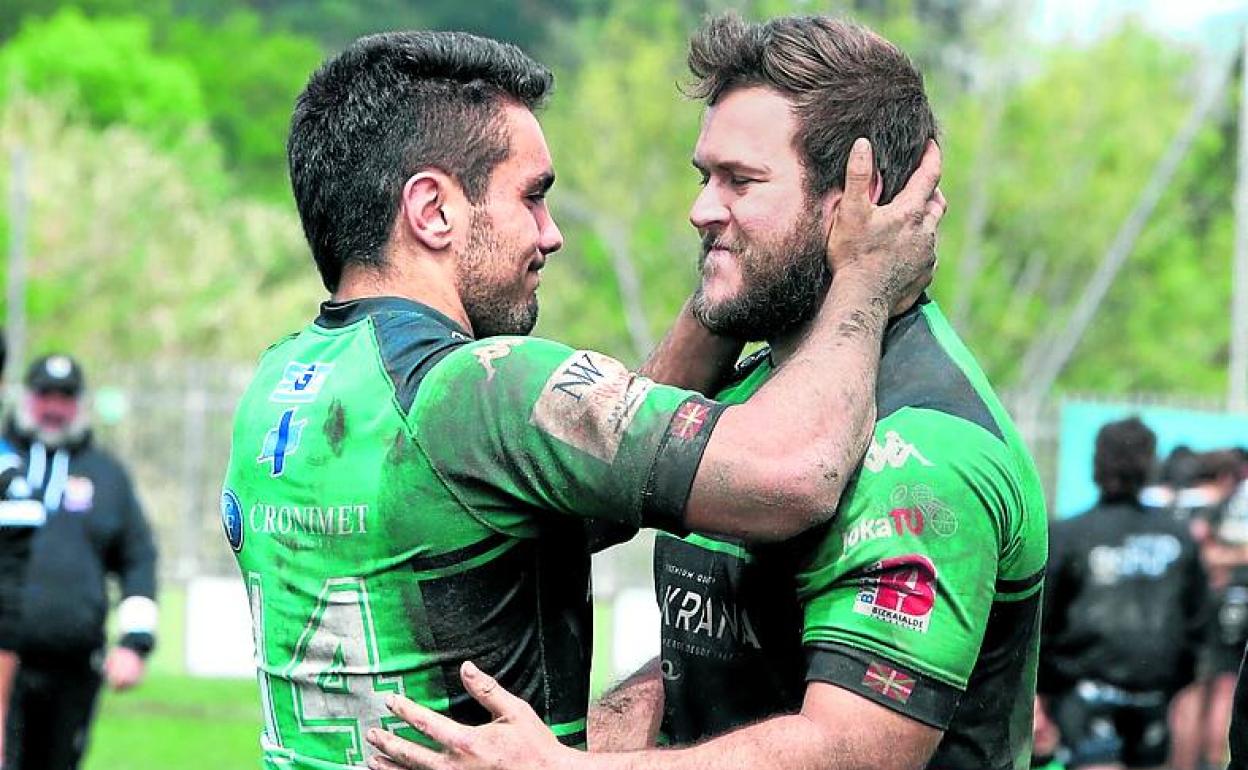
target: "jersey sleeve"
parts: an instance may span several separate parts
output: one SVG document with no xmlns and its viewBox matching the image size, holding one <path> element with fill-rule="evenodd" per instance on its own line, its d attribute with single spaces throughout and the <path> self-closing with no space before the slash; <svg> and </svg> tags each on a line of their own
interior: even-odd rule
<svg viewBox="0 0 1248 770">
<path fill-rule="evenodd" d="M 650 526 L 681 532 L 685 505 L 708 438 L 723 407 L 691 391 L 660 385 L 629 371 L 623 364 L 605 355 L 531 337 L 502 337 L 474 342 L 450 353 L 429 372 L 410 414 L 410 426 L 439 478 L 468 510 L 497 529 L 514 532 L 526 526 L 534 509 L 611 522 L 627 527 Z"/>
<path fill-rule="evenodd" d="M 945 414 L 909 408 L 879 423 L 874 442 L 839 514 L 798 570 L 797 589 L 803 612 L 803 644 L 807 653 L 807 680 L 833 683 L 940 730 L 948 726 L 977 659 L 998 585 L 998 555 L 1010 535 L 1003 528 L 1017 499 L 1005 454 L 993 435 Z"/>
</svg>

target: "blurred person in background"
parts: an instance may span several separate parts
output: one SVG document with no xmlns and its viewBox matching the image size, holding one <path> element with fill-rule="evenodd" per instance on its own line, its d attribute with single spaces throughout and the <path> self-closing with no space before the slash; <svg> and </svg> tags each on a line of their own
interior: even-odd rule
<svg viewBox="0 0 1248 770">
<path fill-rule="evenodd" d="M 1053 525 L 1045 602 L 1037 704 L 1058 727 L 1072 768 L 1160 768 L 1166 764 L 1169 748 L 1168 706 L 1175 692 L 1192 681 L 1205 630 L 1207 581 L 1196 544 L 1183 524 L 1142 505 L 1140 495 L 1155 463 L 1156 435 L 1136 417 L 1103 426 L 1096 439 L 1093 476 L 1101 494 L 1097 505 L 1082 515 Z"/>
<path fill-rule="evenodd" d="M 156 626 L 156 552 L 150 529 L 125 470 L 113 456 L 93 445 L 82 369 L 70 356 L 57 354 L 41 357 L 29 367 L 15 412 L 9 420 L 5 437 L 21 460 L 32 498 L 40 503 L 47 517 L 34 534 L 21 583 L 17 623 L 11 644 L 20 660 L 6 723 L 5 770 L 69 770 L 78 766 L 85 747 L 99 689 L 104 680 L 115 690 L 129 689 L 144 677 L 146 657 L 154 647 Z M 122 600 L 117 613 L 118 642 L 105 654 L 105 624 L 108 608 L 106 579 L 110 574 L 120 579 Z"/>
<path fill-rule="evenodd" d="M 1186 446 L 1177 446 L 1163 463 L 1161 476 L 1174 491 L 1173 501 L 1169 508 L 1170 515 L 1185 525 L 1203 551 L 1210 544 L 1211 522 L 1220 517 L 1220 510 L 1235 488 L 1234 472 L 1230 467 L 1219 468 L 1220 463 L 1213 463 L 1211 453 L 1194 451 Z M 1198 680 L 1184 689 L 1172 701 L 1171 718 L 1173 742 L 1170 763 L 1177 770 L 1197 770 L 1202 766 L 1206 734 L 1209 730 L 1206 717 L 1212 688 L 1207 670 L 1209 639 L 1198 660 Z M 1207 633 L 1212 637 L 1215 633 L 1215 626 L 1211 624 Z M 1211 605 L 1210 614 L 1216 613 L 1216 608 Z M 1221 742 L 1224 732 L 1217 740 Z"/>
<path fill-rule="evenodd" d="M 0 437 L 0 727 L 4 724 L 13 683 L 19 661 L 15 652 L 20 620 L 21 579 L 24 574 L 33 534 L 45 519 L 44 509 L 39 502 L 31 500 L 21 460 L 13 446 Z M 0 374 L 4 368 L 6 348 L 4 338 L 0 334 Z M 2 749 L 3 730 L 0 728 L 0 764 L 3 756 Z"/>
<path fill-rule="evenodd" d="M 1224 767 L 1227 754 L 1227 742 L 1237 674 L 1248 638 L 1248 471 L 1243 449 L 1230 449 L 1203 453 L 1198 456 L 1196 479 L 1187 495 L 1199 506 L 1189 521 L 1208 571 L 1213 597 L 1212 618 L 1200 663 L 1200 680 L 1176 707 L 1175 717 L 1192 736 L 1190 744 L 1177 751 L 1173 761 L 1177 770 L 1201 770 Z"/>
</svg>

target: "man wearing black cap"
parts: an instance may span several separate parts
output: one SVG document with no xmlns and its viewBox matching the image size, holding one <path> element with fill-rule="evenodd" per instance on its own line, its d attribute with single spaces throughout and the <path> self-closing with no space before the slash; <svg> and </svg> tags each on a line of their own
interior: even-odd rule
<svg viewBox="0 0 1248 770">
<path fill-rule="evenodd" d="M 33 539 L 21 589 L 20 622 L 11 643 L 21 659 L 6 726 L 4 770 L 67 770 L 77 767 L 83 752 L 96 697 L 103 680 L 119 691 L 139 683 L 144 673 L 144 658 L 153 647 L 157 612 L 155 600 L 155 549 L 151 533 L 124 468 L 112 456 L 93 445 L 83 396 L 85 383 L 81 367 L 67 355 L 49 355 L 36 360 L 26 374 L 25 387 L 6 435 L 22 460 L 33 498 L 41 502 L 47 517 Z M 105 657 L 106 575 L 117 575 L 124 596 L 119 608 L 119 641 Z"/>
</svg>

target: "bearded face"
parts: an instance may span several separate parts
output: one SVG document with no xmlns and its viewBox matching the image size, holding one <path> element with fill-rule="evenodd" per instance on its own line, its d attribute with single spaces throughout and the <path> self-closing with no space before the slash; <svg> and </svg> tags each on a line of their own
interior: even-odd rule
<svg viewBox="0 0 1248 770">
<path fill-rule="evenodd" d="M 703 280 L 695 294 L 692 309 L 701 323 L 714 332 L 744 340 L 756 341 L 782 335 L 813 317 L 833 277 L 825 259 L 825 230 L 820 215 L 813 213 L 800 216 L 786 226 L 749 235 L 739 230 L 734 236 L 726 230 L 708 231 L 703 234 L 699 267 Z M 716 271 L 734 269 L 739 275 L 735 289 L 717 296 L 708 289 L 708 284 L 716 279 Z M 818 212 L 813 204 L 805 211 Z"/>
<path fill-rule="evenodd" d="M 544 256 L 534 262 L 534 251 L 525 244 L 510 242 L 495 226 L 489 214 L 482 208 L 474 208 L 467 242 L 460 255 L 457 271 L 457 288 L 476 338 L 504 335 L 526 335 L 534 328 L 538 315 L 538 307 L 536 274 L 544 263 Z"/>
</svg>

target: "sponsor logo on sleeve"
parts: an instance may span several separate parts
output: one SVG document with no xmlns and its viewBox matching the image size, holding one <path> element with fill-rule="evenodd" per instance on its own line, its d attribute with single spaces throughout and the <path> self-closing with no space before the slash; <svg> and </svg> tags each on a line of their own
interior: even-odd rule
<svg viewBox="0 0 1248 770">
<path fill-rule="evenodd" d="M 913 677 L 888 665 L 872 661 L 869 665 L 861 682 L 864 686 L 890 699 L 902 704 L 907 703 L 911 696 L 916 682 Z"/>
<path fill-rule="evenodd" d="M 628 429 L 654 385 L 652 381 L 633 374 L 622 364 L 606 356 L 589 351 L 577 351 L 559 367 L 546 383 L 532 413 L 531 422 L 540 429 L 559 440 L 605 462 L 612 462 Z"/>
<path fill-rule="evenodd" d="M 221 515 L 223 528 L 228 542 L 233 550 L 237 553 L 242 549 L 244 536 L 243 515 L 240 501 L 235 493 L 229 489 L 225 489 L 222 494 L 221 505 Z"/>
<path fill-rule="evenodd" d="M 855 613 L 925 634 L 929 627 L 934 602 L 937 576 L 935 567 L 927 557 L 918 553 L 878 560 L 860 581 L 860 586 L 853 609 Z"/>
<path fill-rule="evenodd" d="M 320 393 L 335 365 L 322 362 L 305 363 L 293 361 L 287 364 L 282 377 L 270 396 L 270 401 L 281 403 L 312 403 Z"/>
<path fill-rule="evenodd" d="M 486 381 L 491 382 L 496 373 L 494 362 L 509 355 L 513 348 L 526 341 L 522 338 L 502 338 L 478 346 L 473 349 L 473 353 L 486 374 Z"/>
<path fill-rule="evenodd" d="M 287 458 L 296 452 L 299 446 L 303 430 L 308 420 L 294 420 L 297 408 L 293 408 L 284 411 L 275 426 L 266 433 L 257 463 L 270 463 L 270 475 L 275 478 L 280 476 L 284 473 Z"/>
<path fill-rule="evenodd" d="M 863 543 L 881 539 L 909 536 L 921 536 L 926 532 L 933 532 L 943 537 L 951 536 L 956 532 L 958 523 L 954 512 L 933 494 L 930 488 L 925 485 L 899 485 L 891 492 L 887 515 L 864 518 L 853 523 L 842 535 L 843 552 L 848 553 Z"/>
<path fill-rule="evenodd" d="M 890 430 L 885 433 L 885 440 L 882 445 L 873 437 L 863 462 L 865 468 L 873 473 L 879 473 L 887 467 L 899 469 L 912 462 L 916 462 L 920 465 L 926 467 L 932 467 L 932 463 L 912 444 L 905 441 L 898 432 Z"/>
</svg>

